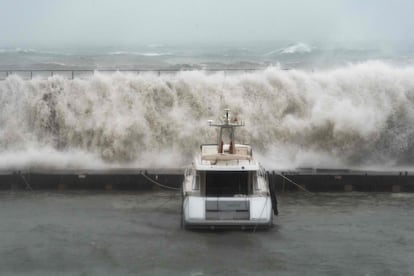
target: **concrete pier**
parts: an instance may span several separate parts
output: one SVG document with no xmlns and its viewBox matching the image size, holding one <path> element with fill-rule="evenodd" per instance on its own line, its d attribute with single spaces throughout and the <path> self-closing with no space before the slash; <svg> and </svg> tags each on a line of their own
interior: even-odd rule
<svg viewBox="0 0 414 276">
<path fill-rule="evenodd" d="M 122 169 L 100 170 L 51 170 L 47 171 L 41 170 L 19 171 L 0 171 L 0 190 L 16 189 L 37 190 L 53 189 L 62 190 L 104 190 L 108 191 L 117 190 L 142 190 L 163 189 L 163 187 L 158 187 L 154 182 L 160 183 L 164 186 L 179 189 L 183 180 L 184 169 Z M 376 171 L 327 170 L 321 169 L 300 169 L 292 171 L 267 171 L 269 181 L 275 188 L 277 192 L 287 192 L 305 190 L 313 192 L 391 192 L 397 193 L 402 192 L 414 192 L 414 172 Z"/>
<path fill-rule="evenodd" d="M 414 192 L 414 172 L 384 171 L 366 171 L 344 170 L 328 170 L 324 169 L 300 170 L 280 172 L 281 175 L 276 175 L 270 178 L 271 181 L 275 181 L 278 192 L 301 190 L 294 185 L 289 183 L 283 179 L 282 175 L 288 178 L 299 185 L 306 185 L 306 189 L 312 192 L 392 192 L 396 193 L 403 192 Z"/>
</svg>

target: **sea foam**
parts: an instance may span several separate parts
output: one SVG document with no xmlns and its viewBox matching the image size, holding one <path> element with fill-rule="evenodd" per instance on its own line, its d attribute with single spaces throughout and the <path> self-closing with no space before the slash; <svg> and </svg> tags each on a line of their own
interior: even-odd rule
<svg viewBox="0 0 414 276">
<path fill-rule="evenodd" d="M 414 165 L 414 67 L 394 67 L 382 62 L 371 61 L 342 67 L 332 70 L 310 72 L 298 70 L 285 71 L 275 67 L 248 73 L 235 73 L 191 71 L 163 75 L 122 73 L 105 74 L 97 72 L 89 78 L 69 80 L 57 75 L 45 79 L 37 78 L 28 81 L 12 75 L 0 83 L 0 168 L 40 167 L 63 168 L 90 168 L 114 166 L 165 167 L 179 167 L 190 163 L 194 153 L 198 151 L 200 143 L 214 143 L 216 138 L 215 130 L 207 126 L 207 119 L 218 119 L 224 108 L 231 108 L 233 115 L 246 122 L 246 127 L 237 131 L 238 142 L 251 143 L 257 156 L 269 169 L 304 167 L 362 167 Z"/>
</svg>

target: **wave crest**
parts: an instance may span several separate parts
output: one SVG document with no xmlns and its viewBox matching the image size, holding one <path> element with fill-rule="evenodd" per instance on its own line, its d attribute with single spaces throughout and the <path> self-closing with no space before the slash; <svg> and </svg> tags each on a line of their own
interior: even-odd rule
<svg viewBox="0 0 414 276">
<path fill-rule="evenodd" d="M 216 119 L 227 106 L 246 122 L 246 127 L 238 132 L 239 141 L 252 144 L 256 152 L 268 168 L 291 168 L 299 166 L 312 166 L 337 167 L 414 165 L 414 67 L 397 68 L 381 62 L 367 62 L 328 71 L 309 72 L 296 70 L 284 71 L 274 67 L 251 73 L 226 74 L 222 72 L 211 74 L 200 71 L 180 72 L 174 75 L 136 74 L 121 73 L 109 74 L 96 73 L 88 79 L 68 80 L 59 76 L 25 81 L 16 76 L 10 76 L 0 83 L 0 160 L 14 153 L 22 158 L 21 165 L 26 167 L 36 152 L 59 152 L 59 158 L 51 158 L 53 166 L 60 166 L 54 160 L 60 160 L 62 168 L 68 165 L 61 158 L 67 153 L 70 158 L 70 166 L 76 166 L 73 156 L 80 156 L 79 151 L 94 157 L 89 160 L 101 160 L 102 164 L 114 165 L 159 166 L 177 167 L 191 162 L 191 158 L 201 143 L 215 142 L 215 131 L 207 127 L 207 119 Z M 88 167 L 83 161 L 79 160 L 79 167 Z M 0 166 L 7 167 L 7 162 L 0 162 Z M 25 160 L 24 152 L 30 152 Z M 13 164 L 18 167 L 19 162 L 15 160 Z"/>
</svg>

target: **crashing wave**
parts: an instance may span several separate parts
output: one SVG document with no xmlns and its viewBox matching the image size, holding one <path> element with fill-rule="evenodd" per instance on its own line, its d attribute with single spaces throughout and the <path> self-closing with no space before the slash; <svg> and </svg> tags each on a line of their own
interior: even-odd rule
<svg viewBox="0 0 414 276">
<path fill-rule="evenodd" d="M 271 51 L 263 55 L 266 56 L 276 55 L 293 54 L 298 54 L 311 53 L 313 49 L 312 47 L 307 44 L 300 42 L 282 49 L 279 49 Z"/>
<path fill-rule="evenodd" d="M 281 53 L 284 54 L 289 54 L 304 53 L 308 53 L 312 52 L 312 47 L 307 44 L 300 42 L 299 42 L 282 50 Z"/>
<path fill-rule="evenodd" d="M 252 144 L 263 163 L 269 168 L 292 168 L 300 166 L 312 166 L 337 167 L 414 165 L 414 67 L 394 67 L 381 62 L 365 62 L 328 71 L 309 72 L 297 70 L 284 71 L 274 67 L 249 73 L 208 73 L 201 71 L 190 71 L 164 75 L 121 73 L 105 74 L 96 72 L 91 78 L 68 80 L 61 76 L 26 81 L 16 76 L 10 76 L 4 81 L 0 81 L 0 167 L 8 167 L 10 156 L 14 156 L 13 167 L 35 165 L 59 167 L 88 167 L 86 160 L 101 160 L 89 165 L 156 166 L 176 167 L 190 162 L 193 154 L 202 142 L 215 140 L 215 132 L 206 128 L 206 121 L 228 107 L 246 123 L 246 128 L 240 132 L 240 142 Z"/>
</svg>

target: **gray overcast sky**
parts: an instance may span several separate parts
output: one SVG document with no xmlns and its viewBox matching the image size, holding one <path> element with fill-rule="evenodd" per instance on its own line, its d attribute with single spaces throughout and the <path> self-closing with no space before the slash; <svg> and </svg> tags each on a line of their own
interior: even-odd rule
<svg viewBox="0 0 414 276">
<path fill-rule="evenodd" d="M 132 45 L 153 43 L 226 42 L 232 41 L 283 40 L 312 42 L 319 41 L 350 41 L 373 40 L 398 41 L 413 40 L 414 20 L 414 1 L 409 0 L 256 0 L 103 0 L 0 0 L 0 46 L 37 46 L 60 45 L 95 46 Z"/>
</svg>

